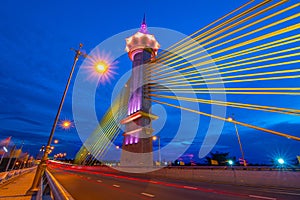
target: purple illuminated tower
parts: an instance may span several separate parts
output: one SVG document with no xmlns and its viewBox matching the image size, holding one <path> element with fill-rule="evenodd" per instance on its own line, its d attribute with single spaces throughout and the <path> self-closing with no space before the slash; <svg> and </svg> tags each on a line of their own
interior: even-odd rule
<svg viewBox="0 0 300 200">
<path fill-rule="evenodd" d="M 153 166 L 152 143 L 152 134 L 153 130 L 150 122 L 158 117 L 150 113 L 151 101 L 149 96 L 148 85 L 146 81 L 145 71 L 146 63 L 154 59 L 160 46 L 153 35 L 148 33 L 144 15 L 140 30 L 132 36 L 126 39 L 126 50 L 132 62 L 132 72 L 130 84 L 130 91 L 127 117 L 120 122 L 126 126 L 123 140 L 121 160 L 121 166 Z"/>
</svg>

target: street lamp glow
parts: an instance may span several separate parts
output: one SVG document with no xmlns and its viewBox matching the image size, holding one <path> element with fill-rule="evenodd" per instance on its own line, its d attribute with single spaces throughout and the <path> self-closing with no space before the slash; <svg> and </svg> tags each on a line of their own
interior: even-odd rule
<svg viewBox="0 0 300 200">
<path fill-rule="evenodd" d="M 88 79 L 98 81 L 98 83 L 101 83 L 110 82 L 110 81 L 116 73 L 115 71 L 117 67 L 116 66 L 118 62 L 114 60 L 114 59 L 109 53 L 101 52 L 97 49 L 96 49 L 91 52 L 86 60 L 86 61 L 82 67 L 82 68 L 86 70 L 86 72 L 88 75 Z"/>
<path fill-rule="evenodd" d="M 60 141 L 56 139 L 55 139 L 54 142 L 54 144 L 56 144 Z"/>
<path fill-rule="evenodd" d="M 71 128 L 73 126 L 72 121 L 68 120 L 63 120 L 61 121 L 60 121 L 59 125 L 62 129 L 66 130 Z"/>
<path fill-rule="evenodd" d="M 228 160 L 228 164 L 231 165 L 233 165 L 233 161 L 232 160 Z"/>
<path fill-rule="evenodd" d="M 284 159 L 280 158 L 276 160 L 278 161 L 277 162 L 282 165 L 285 163 Z"/>
<path fill-rule="evenodd" d="M 108 68 L 108 64 L 106 62 L 102 61 L 100 62 L 95 65 L 95 68 L 96 72 L 97 72 L 101 74 L 105 73 Z"/>
<path fill-rule="evenodd" d="M 232 122 L 233 120 L 233 118 L 231 117 L 229 117 L 227 118 L 228 122 Z"/>
<path fill-rule="evenodd" d="M 158 136 L 152 136 L 152 140 L 154 141 L 158 140 L 158 151 L 159 165 L 161 164 L 161 152 L 160 149 L 161 149 L 160 145 L 161 147 L 160 142 L 160 137 Z"/>
<path fill-rule="evenodd" d="M 121 146 L 116 146 L 116 149 L 119 149 L 120 147 Z"/>
</svg>

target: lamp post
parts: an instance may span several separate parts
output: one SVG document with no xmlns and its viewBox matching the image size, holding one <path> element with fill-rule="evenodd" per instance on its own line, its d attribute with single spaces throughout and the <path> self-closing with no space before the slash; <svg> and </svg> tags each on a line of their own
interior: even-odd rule
<svg viewBox="0 0 300 200">
<path fill-rule="evenodd" d="M 39 165 L 38 165 L 33 182 L 31 187 L 27 192 L 27 194 L 31 194 L 36 193 L 39 189 L 39 184 L 41 180 L 41 178 L 44 173 L 46 167 L 46 163 L 48 159 L 48 155 L 51 148 L 51 144 L 53 137 L 57 124 L 66 95 L 73 75 L 76 64 L 80 56 L 84 56 L 84 57 L 88 56 L 84 53 L 80 51 L 83 46 L 80 42 L 78 50 L 73 49 L 70 49 L 75 51 L 75 54 L 73 64 L 63 93 L 56 116 L 54 121 L 52 127 L 45 150 Z"/>
<path fill-rule="evenodd" d="M 233 123 L 235 127 L 235 131 L 238 139 L 240 150 L 242 155 L 243 163 L 244 166 L 247 166 L 247 164 L 244 157 L 244 152 L 242 146 L 242 145 L 239 134 L 237 126 L 233 118 L 231 117 L 230 117 L 227 119 L 228 121 Z"/>
<path fill-rule="evenodd" d="M 154 136 L 152 137 L 153 141 L 159 140 L 158 141 L 158 151 L 159 163 L 161 166 L 161 157 L 160 144 L 160 137 L 158 136 Z"/>
<path fill-rule="evenodd" d="M 0 162 L 0 166 L 2 162 L 5 155 L 8 151 L 6 147 L 4 145 L 3 147 L 4 153 L 3 152 Z"/>
</svg>

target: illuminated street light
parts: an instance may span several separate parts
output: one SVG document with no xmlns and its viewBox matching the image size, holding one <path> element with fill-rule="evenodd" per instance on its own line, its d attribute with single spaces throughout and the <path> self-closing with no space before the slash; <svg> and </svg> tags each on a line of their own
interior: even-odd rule
<svg viewBox="0 0 300 200">
<path fill-rule="evenodd" d="M 54 144 L 56 144 L 60 141 L 56 139 L 55 139 L 54 142 Z"/>
<path fill-rule="evenodd" d="M 63 120 L 61 121 L 60 121 L 59 125 L 62 129 L 66 130 L 71 128 L 73 125 L 72 121 L 68 120 Z"/>
<path fill-rule="evenodd" d="M 280 165 L 283 165 L 285 163 L 284 159 L 280 158 L 278 158 L 277 161 Z"/>
<path fill-rule="evenodd" d="M 230 123 L 231 121 L 232 123 L 233 119 L 232 117 L 228 117 L 227 119 Z"/>
<path fill-rule="evenodd" d="M 116 149 L 120 149 L 120 146 L 116 146 Z"/>
<path fill-rule="evenodd" d="M 242 155 L 243 163 L 244 166 L 248 166 L 247 165 L 244 155 L 244 152 L 242 146 L 242 145 L 239 134 L 237 126 L 233 118 L 234 117 L 228 117 L 227 120 L 229 122 L 234 123 L 235 130 L 239 144 L 240 150 Z"/>
<path fill-rule="evenodd" d="M 228 164 L 232 166 L 233 165 L 233 161 L 232 160 L 228 160 Z"/>
<path fill-rule="evenodd" d="M 105 61 L 102 61 L 98 63 L 95 65 L 95 68 L 96 72 L 100 73 L 101 74 L 105 73 L 109 66 L 108 65 Z"/>
<path fill-rule="evenodd" d="M 161 166 L 161 157 L 160 144 L 160 137 L 158 136 L 153 136 L 152 139 L 154 141 L 158 140 L 158 151 L 159 163 Z"/>
<path fill-rule="evenodd" d="M 98 83 L 103 82 L 101 83 L 109 82 L 112 77 L 116 74 L 115 69 L 117 68 L 116 65 L 118 62 L 114 60 L 114 58 L 110 56 L 110 54 L 102 52 L 101 52 L 97 49 L 90 54 L 91 56 L 86 61 L 82 67 L 82 68 L 86 70 L 86 72 L 88 75 L 88 79 L 99 81 Z"/>
<path fill-rule="evenodd" d="M 45 150 L 45 146 L 42 146 L 39 151 L 44 151 Z"/>
</svg>

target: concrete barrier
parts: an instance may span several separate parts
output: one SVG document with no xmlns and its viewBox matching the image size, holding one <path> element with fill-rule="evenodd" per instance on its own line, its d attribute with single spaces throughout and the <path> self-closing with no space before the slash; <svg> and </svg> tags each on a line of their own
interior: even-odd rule
<svg viewBox="0 0 300 200">
<path fill-rule="evenodd" d="M 207 169 L 169 168 L 165 168 L 149 173 L 154 176 L 155 176 L 185 180 L 201 181 L 210 182 L 224 183 L 241 185 L 258 186 L 278 187 L 295 188 L 300 188 L 300 171 L 268 170 L 270 171 L 245 170 L 236 170 L 235 168 L 219 169 Z"/>
<path fill-rule="evenodd" d="M 0 185 L 10 180 L 11 179 L 16 177 L 20 175 L 31 171 L 35 169 L 35 167 L 31 167 L 31 168 L 22 169 L 14 170 L 8 172 L 4 172 L 0 173 Z"/>
</svg>

